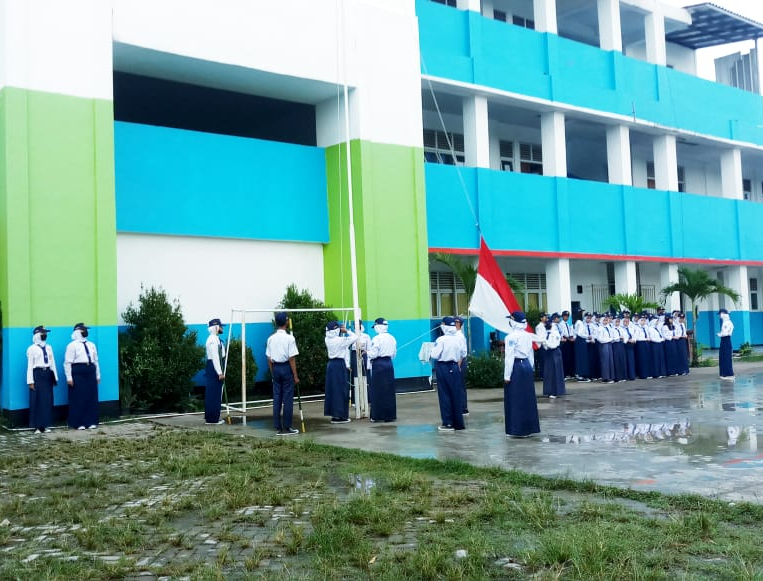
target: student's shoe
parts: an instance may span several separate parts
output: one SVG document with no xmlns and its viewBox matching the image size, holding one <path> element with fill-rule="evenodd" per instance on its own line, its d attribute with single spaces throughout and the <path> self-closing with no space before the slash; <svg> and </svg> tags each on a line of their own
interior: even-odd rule
<svg viewBox="0 0 763 581">
<path fill-rule="evenodd" d="M 455 430 L 453 426 L 449 425 L 440 425 L 442 426 L 438 426 L 438 431 L 446 432 L 450 432 Z"/>
<path fill-rule="evenodd" d="M 214 422 L 205 422 L 206 425 L 220 425 L 225 423 L 225 421 L 221 419 L 221 420 Z"/>
<path fill-rule="evenodd" d="M 95 425 L 91 425 L 86 429 L 96 429 L 97 426 Z"/>
<path fill-rule="evenodd" d="M 548 395 L 549 399 L 555 399 L 558 397 L 555 395 L 549 395 L 549 397 Z"/>
<path fill-rule="evenodd" d="M 468 410 L 464 410 L 462 413 L 463 416 L 469 416 L 469 410 L 467 409 Z"/>
<path fill-rule="evenodd" d="M 296 435 L 300 433 L 299 430 L 293 428 L 289 428 L 285 430 L 284 430 L 279 434 L 283 435 Z"/>
<path fill-rule="evenodd" d="M 346 419 L 336 418 L 332 418 L 331 423 L 334 424 L 342 424 L 349 423 L 352 421 L 348 418 Z"/>
<path fill-rule="evenodd" d="M 80 426 L 76 429 L 79 430 L 84 430 L 87 428 L 84 426 Z"/>
<path fill-rule="evenodd" d="M 34 434 L 39 434 L 44 433 L 39 429 L 35 429 Z"/>
</svg>

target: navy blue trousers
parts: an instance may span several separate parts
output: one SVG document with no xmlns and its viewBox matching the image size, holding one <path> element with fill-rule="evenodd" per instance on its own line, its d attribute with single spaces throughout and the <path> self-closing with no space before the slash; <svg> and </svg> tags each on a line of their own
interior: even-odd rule
<svg viewBox="0 0 763 581">
<path fill-rule="evenodd" d="M 334 419 L 349 419 L 348 375 L 344 359 L 329 359 L 326 368 L 324 410 L 324 416 L 328 416 Z"/>
<path fill-rule="evenodd" d="M 461 376 L 457 362 L 450 361 L 446 362 L 438 361 L 435 366 L 435 370 L 437 381 L 437 388 L 438 398 L 442 422 L 443 426 L 451 426 L 457 430 L 464 429 L 463 413 L 463 388 Z"/>
<path fill-rule="evenodd" d="M 540 432 L 539 418 L 534 383 L 534 371 L 528 360 L 514 360 L 510 383 L 504 383 L 504 399 L 505 431 L 507 435 L 516 436 L 526 436 Z"/>
<path fill-rule="evenodd" d="M 370 384 L 370 418 L 376 421 L 392 421 L 396 420 L 396 398 L 394 368 L 390 357 L 381 357 L 373 360 Z"/>
<path fill-rule="evenodd" d="M 34 390 L 29 390 L 29 424 L 31 428 L 40 429 L 48 428 L 52 424 L 54 400 L 53 391 L 55 384 L 55 379 L 52 369 L 35 368 L 33 371 Z"/>
<path fill-rule="evenodd" d="M 274 428 L 278 431 L 291 429 L 293 417 L 294 378 L 289 361 L 281 363 L 273 363 L 272 381 L 273 387 L 273 412 Z"/>
<path fill-rule="evenodd" d="M 209 423 L 215 423 L 219 421 L 220 417 L 222 394 L 222 381 L 219 379 L 218 374 L 214 367 L 212 360 L 207 360 L 205 371 L 205 421 Z"/>
<path fill-rule="evenodd" d="M 98 387 L 95 366 L 84 363 L 73 363 L 72 368 L 72 374 L 73 386 L 69 388 L 69 405 L 68 426 L 75 428 L 82 426 L 98 425 L 99 421 Z"/>
</svg>

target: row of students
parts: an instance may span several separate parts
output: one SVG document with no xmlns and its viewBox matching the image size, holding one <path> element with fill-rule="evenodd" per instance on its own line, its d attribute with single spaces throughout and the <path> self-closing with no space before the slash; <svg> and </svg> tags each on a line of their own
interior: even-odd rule
<svg viewBox="0 0 763 581">
<path fill-rule="evenodd" d="M 66 348 L 64 358 L 64 371 L 68 388 L 69 409 L 68 414 L 68 425 L 79 430 L 95 429 L 99 422 L 99 406 L 98 387 L 101 377 L 97 349 L 94 343 L 88 340 L 89 328 L 83 323 L 77 323 L 73 328 L 70 342 Z M 34 327 L 32 343 L 27 350 L 27 382 L 29 389 L 29 425 L 38 433 L 48 432 L 53 422 L 54 388 L 58 382 L 58 372 L 52 347 L 47 344 L 47 337 L 51 330 L 42 325 Z"/>
</svg>

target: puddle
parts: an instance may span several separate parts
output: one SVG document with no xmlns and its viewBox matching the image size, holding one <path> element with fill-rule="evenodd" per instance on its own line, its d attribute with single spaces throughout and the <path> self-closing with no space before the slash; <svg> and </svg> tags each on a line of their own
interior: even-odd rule
<svg viewBox="0 0 763 581">
<path fill-rule="evenodd" d="M 348 481 L 351 488 L 356 492 L 362 495 L 369 495 L 376 486 L 376 481 L 370 477 L 358 474 L 350 474 L 348 477 Z"/>
</svg>

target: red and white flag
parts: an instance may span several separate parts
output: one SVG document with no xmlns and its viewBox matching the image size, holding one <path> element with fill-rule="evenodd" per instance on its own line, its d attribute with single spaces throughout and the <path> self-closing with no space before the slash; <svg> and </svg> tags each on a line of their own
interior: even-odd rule
<svg viewBox="0 0 763 581">
<path fill-rule="evenodd" d="M 477 278 L 473 295 L 469 307 L 469 312 L 473 315 L 478 317 L 493 327 L 508 334 L 511 330 L 507 316 L 511 313 L 522 310 L 505 277 L 485 242 L 481 238 Z"/>
</svg>

